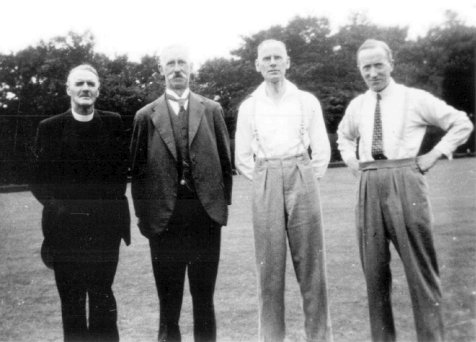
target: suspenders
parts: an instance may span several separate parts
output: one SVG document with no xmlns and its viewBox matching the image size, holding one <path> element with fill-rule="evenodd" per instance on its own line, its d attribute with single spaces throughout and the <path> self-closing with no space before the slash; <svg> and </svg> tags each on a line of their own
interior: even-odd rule
<svg viewBox="0 0 476 342">
<path fill-rule="evenodd" d="M 257 99 L 254 97 L 252 97 L 252 116 L 253 136 L 256 141 L 258 145 L 258 149 L 263 153 L 264 159 L 268 159 L 268 156 L 260 138 L 259 132 L 257 127 L 256 118 L 256 105 Z M 305 132 L 306 132 L 305 123 L 304 107 L 303 100 L 301 94 L 299 94 L 300 115 L 301 121 L 300 119 L 299 133 L 300 141 L 305 151 L 306 150 L 306 146 L 304 142 Z M 297 148 L 296 155 L 299 154 L 299 145 Z"/>
</svg>

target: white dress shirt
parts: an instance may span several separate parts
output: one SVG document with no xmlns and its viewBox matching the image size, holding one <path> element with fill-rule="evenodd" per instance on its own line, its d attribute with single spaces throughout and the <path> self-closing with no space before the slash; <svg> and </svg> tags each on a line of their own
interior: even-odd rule
<svg viewBox="0 0 476 342">
<path fill-rule="evenodd" d="M 311 94 L 300 90 L 293 84 L 285 79 L 285 92 L 277 104 L 266 95 L 265 83 L 261 84 L 242 104 L 239 109 L 235 139 L 235 164 L 239 172 L 249 179 L 252 179 L 255 161 L 255 157 L 260 158 L 283 158 L 299 154 L 306 153 L 309 146 L 312 150 L 312 164 L 317 178 L 323 177 L 330 159 L 330 146 L 321 108 L 319 101 Z M 305 129 L 301 135 L 301 127 Z"/>
<path fill-rule="evenodd" d="M 170 100 L 168 98 L 168 102 L 169 106 L 173 109 L 174 114 L 178 115 L 180 108 L 180 104 L 179 106 L 178 100 L 185 100 L 184 105 L 185 110 L 187 110 L 188 106 L 188 97 L 190 92 L 189 88 L 187 88 L 180 97 L 173 91 L 169 89 L 166 89 L 165 91 L 168 97 L 171 97 L 177 100 L 178 101 L 176 101 Z"/>
<path fill-rule="evenodd" d="M 380 93 L 382 97 L 380 103 L 383 137 L 383 152 L 388 159 L 400 159 L 416 157 L 419 151 L 425 133 L 428 126 L 436 126 L 446 131 L 445 135 L 434 148 L 451 159 L 453 151 L 461 144 L 465 142 L 472 130 L 473 126 L 465 112 L 459 111 L 427 92 L 419 89 L 411 88 L 398 84 L 391 80 L 388 86 Z M 345 163 L 356 159 L 355 153 L 357 139 L 360 138 L 359 149 L 360 162 L 373 161 L 371 151 L 375 109 L 377 97 L 375 92 L 369 90 L 351 101 L 338 128 L 338 147 Z"/>
</svg>

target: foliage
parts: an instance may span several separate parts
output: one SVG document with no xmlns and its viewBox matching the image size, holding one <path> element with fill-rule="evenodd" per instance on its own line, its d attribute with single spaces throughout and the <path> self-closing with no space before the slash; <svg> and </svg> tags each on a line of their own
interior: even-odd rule
<svg viewBox="0 0 476 342">
<path fill-rule="evenodd" d="M 15 54 L 0 55 L 0 131 L 3 141 L 0 151 L 0 173 L 4 178 L 0 179 L 0 183 L 28 180 L 29 159 L 32 155 L 33 140 L 39 121 L 47 117 L 64 112 L 68 109 L 70 100 L 65 91 L 66 76 L 71 68 L 83 63 L 91 64 L 97 69 L 100 76 L 101 94 L 97 103 L 97 108 L 119 112 L 124 115 L 126 123 L 130 127 L 134 113 L 146 103 L 163 90 L 163 84 L 154 79 L 153 74 L 157 64 L 155 56 L 143 56 L 141 63 L 131 63 L 126 56 L 118 56 L 112 60 L 106 56 L 94 52 L 94 37 L 89 31 L 82 34 L 71 32 L 66 37 L 56 37 L 47 42 L 42 41 L 36 46 L 31 46 Z"/>
<path fill-rule="evenodd" d="M 367 90 L 356 66 L 356 50 L 368 37 L 386 41 L 392 49 L 395 61 L 394 77 L 396 81 L 427 90 L 442 98 L 452 105 L 469 113 L 474 113 L 475 93 L 475 64 L 476 28 L 463 25 L 454 13 L 449 11 L 444 23 L 429 30 L 426 36 L 414 41 L 408 40 L 408 27 L 384 27 L 373 24 L 363 15 L 357 12 L 351 15 L 348 23 L 335 32 L 331 31 L 328 19 L 312 17 L 296 17 L 285 26 L 275 26 L 243 38 L 241 46 L 233 51 L 231 59 L 212 60 L 205 63 L 199 71 L 209 94 L 219 94 L 228 111 L 236 113 L 239 102 L 261 82 L 261 77 L 255 70 L 254 64 L 258 44 L 265 39 L 277 39 L 285 42 L 291 62 L 287 77 L 301 88 L 310 92 L 319 98 L 323 109 L 326 123 L 329 134 L 334 134 L 346 108 L 352 98 Z M 431 146 L 438 137 L 438 133 L 431 136 L 425 144 Z"/>
<path fill-rule="evenodd" d="M 258 83 L 259 79 L 254 67 L 251 62 L 243 62 L 235 60 L 228 60 L 223 58 L 219 58 L 207 62 L 200 68 L 197 83 L 198 87 L 197 91 L 205 96 L 219 101 L 223 108 L 225 113 L 225 118 L 230 134 L 233 135 L 235 128 L 235 119 L 239 105 Z"/>
<path fill-rule="evenodd" d="M 232 138 L 234 133 L 237 110 L 244 98 L 263 80 L 255 67 L 257 45 L 264 39 L 272 38 L 280 40 L 286 44 L 292 64 L 287 77 L 301 88 L 310 92 L 319 98 L 322 106 L 329 135 L 334 134 L 348 104 L 351 99 L 367 89 L 356 67 L 356 51 L 365 39 L 374 38 L 386 41 L 393 50 L 395 62 L 395 79 L 409 85 L 428 90 L 456 107 L 474 115 L 475 109 L 475 63 L 476 27 L 465 26 L 452 11 L 447 11 L 445 23 L 429 30 L 425 36 L 413 41 L 408 39 L 406 27 L 384 27 L 373 24 L 363 15 L 357 12 L 351 15 L 347 24 L 332 32 L 329 19 L 322 17 L 295 17 L 285 26 L 274 26 L 249 36 L 243 36 L 241 45 L 231 52 L 232 58 L 217 58 L 204 62 L 192 80 L 192 88 L 201 94 L 219 101 L 224 109 L 226 122 Z M 144 56 L 140 63 L 130 62 L 126 56 L 116 56 L 112 59 L 102 54 L 96 53 L 94 36 L 89 32 L 81 34 L 70 32 L 65 36 L 56 37 L 47 42 L 41 41 L 35 46 L 30 46 L 14 54 L 0 54 L 0 133 L 3 140 L 0 149 L 0 183 L 22 181 L 27 178 L 28 162 L 37 125 L 42 118 L 63 112 L 69 107 L 69 98 L 65 91 L 65 78 L 71 68 L 82 63 L 89 63 L 96 67 L 101 77 L 101 94 L 97 103 L 98 108 L 122 113 L 127 127 L 131 127 L 133 115 L 141 107 L 157 98 L 164 91 L 164 81 L 158 77 L 157 56 Z M 474 143 L 463 147 L 474 150 Z M 332 155 L 338 158 L 338 152 Z"/>
</svg>

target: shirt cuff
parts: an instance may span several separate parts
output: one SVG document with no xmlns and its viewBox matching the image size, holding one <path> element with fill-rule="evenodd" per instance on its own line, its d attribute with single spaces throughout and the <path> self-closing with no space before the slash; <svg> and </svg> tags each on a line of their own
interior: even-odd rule
<svg viewBox="0 0 476 342">
<path fill-rule="evenodd" d="M 350 163 L 353 162 L 359 163 L 359 160 L 354 156 L 356 155 L 352 154 L 350 155 L 341 155 L 342 159 L 347 166 L 349 166 Z"/>
</svg>

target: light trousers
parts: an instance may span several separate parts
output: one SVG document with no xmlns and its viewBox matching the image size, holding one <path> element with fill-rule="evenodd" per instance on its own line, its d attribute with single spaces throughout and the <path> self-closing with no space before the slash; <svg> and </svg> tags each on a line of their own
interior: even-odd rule
<svg viewBox="0 0 476 342">
<path fill-rule="evenodd" d="M 407 279 L 412 303 L 418 342 L 443 341 L 443 327 L 441 311 L 441 293 L 438 268 L 432 233 L 432 219 L 427 184 L 414 159 L 403 159 L 401 160 L 386 160 L 362 163 L 361 167 L 362 173 L 361 177 L 357 210 L 357 226 L 361 260 L 367 284 L 372 341 L 395 341 L 396 335 L 392 311 L 391 296 L 392 277 L 390 267 L 390 256 L 389 243 L 393 243 L 402 261 Z"/>
<path fill-rule="evenodd" d="M 299 284 L 302 297 L 305 320 L 305 333 L 308 341 L 332 341 L 332 336 L 327 294 L 324 238 L 322 223 L 318 184 L 308 156 L 304 154 L 283 159 L 257 159 L 255 168 L 253 182 L 253 221 L 259 290 L 259 340 L 272 342 L 283 341 L 285 336 L 284 299 L 286 257 L 288 241 L 297 280 Z"/>
</svg>

